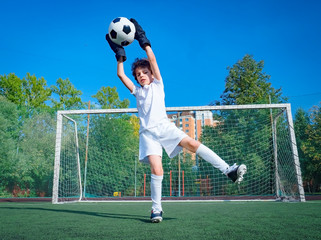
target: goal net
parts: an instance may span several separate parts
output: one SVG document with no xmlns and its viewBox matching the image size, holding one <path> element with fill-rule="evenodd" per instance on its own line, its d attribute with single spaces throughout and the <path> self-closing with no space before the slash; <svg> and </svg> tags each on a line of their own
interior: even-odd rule
<svg viewBox="0 0 321 240">
<path fill-rule="evenodd" d="M 248 170 L 241 184 L 236 184 L 211 165 L 195 154 L 184 150 L 171 160 L 164 151 L 163 160 L 164 176 L 162 194 L 164 199 L 176 199 L 251 200 L 264 200 L 269 199 L 291 201 L 305 201 L 304 193 L 291 112 L 290 104 L 268 104 L 260 105 L 185 107 L 167 108 L 168 117 L 171 122 L 191 137 L 197 139 L 210 148 L 229 164 L 245 164 Z M 59 111 L 57 115 L 57 123 L 53 194 L 52 203 L 60 203 L 78 201 L 89 201 L 150 199 L 150 168 L 148 164 L 140 163 L 138 159 L 139 139 L 139 121 L 137 117 L 137 109 L 101 109 L 99 110 L 81 110 Z"/>
</svg>

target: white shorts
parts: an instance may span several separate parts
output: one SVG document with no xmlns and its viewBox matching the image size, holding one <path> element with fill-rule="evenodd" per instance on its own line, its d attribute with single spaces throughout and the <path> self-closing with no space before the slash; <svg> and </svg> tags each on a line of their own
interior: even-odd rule
<svg viewBox="0 0 321 240">
<path fill-rule="evenodd" d="M 188 137 L 185 133 L 176 127 L 175 124 L 168 121 L 169 122 L 164 122 L 155 127 L 148 129 L 144 130 L 140 133 L 139 144 L 139 157 L 140 161 L 145 163 L 149 163 L 148 156 L 151 155 L 155 155 L 162 156 L 162 149 L 163 147 L 170 158 L 175 157 L 183 148 L 178 145 L 184 137 Z"/>
</svg>

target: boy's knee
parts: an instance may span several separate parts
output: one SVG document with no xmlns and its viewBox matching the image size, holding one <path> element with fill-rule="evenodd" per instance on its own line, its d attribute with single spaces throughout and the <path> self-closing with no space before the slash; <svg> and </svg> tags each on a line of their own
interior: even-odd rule
<svg viewBox="0 0 321 240">
<path fill-rule="evenodd" d="M 163 170 L 162 166 L 156 165 L 158 166 L 151 166 L 151 173 L 158 176 L 162 176 L 163 174 Z"/>
<path fill-rule="evenodd" d="M 198 141 L 193 139 L 193 141 L 191 142 L 191 146 L 193 149 L 195 153 L 196 151 L 200 145 L 201 143 Z"/>
<path fill-rule="evenodd" d="M 187 142 L 188 147 L 187 145 L 188 150 L 193 151 L 191 152 L 196 152 L 196 151 L 200 145 L 201 143 L 198 141 L 193 139 L 189 139 L 191 140 Z"/>
<path fill-rule="evenodd" d="M 198 141 L 189 137 L 187 137 L 183 139 L 179 144 L 181 146 L 185 148 L 190 151 L 195 152 L 196 152 L 196 151 L 200 145 L 201 143 Z"/>
<path fill-rule="evenodd" d="M 158 176 L 163 176 L 163 169 L 161 168 L 155 168 L 151 170 L 151 173 Z"/>
</svg>

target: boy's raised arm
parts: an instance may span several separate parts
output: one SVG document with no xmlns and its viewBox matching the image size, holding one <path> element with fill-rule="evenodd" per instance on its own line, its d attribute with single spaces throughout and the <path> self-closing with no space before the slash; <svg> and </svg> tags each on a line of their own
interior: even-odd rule
<svg viewBox="0 0 321 240">
<path fill-rule="evenodd" d="M 162 79 L 161 76 L 159 68 L 157 63 L 156 58 L 153 51 L 152 52 L 151 46 L 146 46 L 145 49 L 149 62 L 151 66 L 152 71 L 154 76 L 157 80 L 161 80 Z"/>
<path fill-rule="evenodd" d="M 123 62 L 126 61 L 126 56 L 125 51 L 123 47 L 116 44 L 111 41 L 108 34 L 106 34 L 106 39 L 111 48 L 115 53 L 115 54 L 117 61 L 117 75 L 126 87 L 132 92 L 134 88 L 134 84 L 133 83 L 126 75 L 124 71 L 124 69 Z"/>
<path fill-rule="evenodd" d="M 136 29 L 135 38 L 139 43 L 139 44 L 143 50 L 145 50 L 146 53 L 151 66 L 151 69 L 155 78 L 158 80 L 161 80 L 161 76 L 159 68 L 157 63 L 156 58 L 151 48 L 151 46 L 150 42 L 147 38 L 145 32 L 139 24 L 135 19 L 131 18 L 130 21 L 134 24 Z"/>
<path fill-rule="evenodd" d="M 134 84 L 126 75 L 124 71 L 124 68 L 122 59 L 121 58 L 118 62 L 117 60 L 117 75 L 119 78 L 123 83 L 130 91 L 131 92 L 133 92 L 134 88 Z"/>
</svg>

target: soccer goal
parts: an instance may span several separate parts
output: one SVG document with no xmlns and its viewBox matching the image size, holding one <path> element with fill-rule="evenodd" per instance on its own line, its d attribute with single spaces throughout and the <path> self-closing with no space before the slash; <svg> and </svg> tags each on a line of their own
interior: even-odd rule
<svg viewBox="0 0 321 240">
<path fill-rule="evenodd" d="M 265 104 L 263 105 L 205 106 L 201 107 L 175 107 L 167 108 L 168 117 L 171 122 L 191 137 L 197 139 L 210 148 L 229 164 L 240 163 L 246 164 L 248 170 L 241 184 L 235 184 L 219 171 L 195 154 L 184 150 L 171 160 L 164 151 L 163 160 L 164 176 L 162 194 L 164 199 L 168 199 L 255 200 L 266 200 L 305 201 L 300 168 L 290 104 Z M 52 203 L 61 203 L 79 201 L 136 200 L 150 200 L 150 170 L 149 165 L 140 163 L 138 159 L 139 139 L 139 121 L 137 117 L 137 108 L 127 109 L 109 109 L 57 111 L 57 124 L 55 158 Z"/>
</svg>

